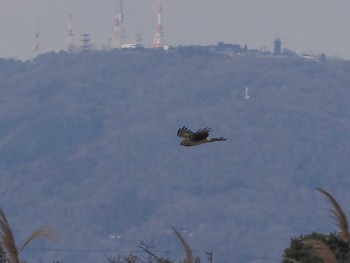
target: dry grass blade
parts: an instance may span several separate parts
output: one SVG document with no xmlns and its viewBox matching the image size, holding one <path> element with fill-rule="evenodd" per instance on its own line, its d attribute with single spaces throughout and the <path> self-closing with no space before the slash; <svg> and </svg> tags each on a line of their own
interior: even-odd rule
<svg viewBox="0 0 350 263">
<path fill-rule="evenodd" d="M 1 244 L 6 251 L 7 253 L 8 259 L 10 263 L 19 263 L 18 251 L 16 245 L 14 237 L 11 229 L 7 219 L 2 209 L 0 207 L 0 232 L 1 230 L 0 236 L 0 240 Z"/>
<path fill-rule="evenodd" d="M 337 224 L 340 229 L 340 238 L 347 243 L 350 244 L 350 234 L 348 230 L 349 227 L 348 224 L 347 218 L 341 207 L 337 201 L 331 194 L 324 190 L 320 188 L 315 188 L 319 191 L 325 195 L 331 203 L 333 207 L 333 210 L 331 210 L 332 213 L 337 222 Z"/>
<path fill-rule="evenodd" d="M 185 239 L 182 236 L 178 230 L 173 227 L 172 229 L 179 239 L 184 248 L 186 256 L 186 257 L 183 262 L 184 263 L 192 263 L 193 260 L 192 251 L 189 245 Z"/>
<path fill-rule="evenodd" d="M 56 230 L 50 227 L 42 227 L 32 233 L 26 240 L 22 246 L 18 253 L 20 254 L 23 250 L 29 243 L 35 239 L 42 237 L 46 238 L 52 241 L 56 242 L 59 240 L 59 236 Z"/>
<path fill-rule="evenodd" d="M 332 251 L 321 241 L 317 240 L 310 239 L 308 240 L 303 241 L 303 244 L 307 245 L 312 247 L 312 251 L 316 256 L 321 258 L 325 263 L 337 263 L 337 260 L 334 255 Z"/>
</svg>

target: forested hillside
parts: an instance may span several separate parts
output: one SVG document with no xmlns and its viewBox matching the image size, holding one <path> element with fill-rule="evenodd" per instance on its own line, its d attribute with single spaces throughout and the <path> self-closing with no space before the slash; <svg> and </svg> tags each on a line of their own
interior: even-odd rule
<svg viewBox="0 0 350 263">
<path fill-rule="evenodd" d="M 137 246 L 141 241 L 154 242 L 158 253 L 169 252 L 171 257 L 180 260 L 183 256 L 180 245 L 171 230 L 172 226 L 184 232 L 196 256 L 206 263 L 206 252 L 213 252 L 216 263 L 234 262 L 279 261 L 284 250 L 293 236 L 314 231 L 327 232 L 335 230 L 334 223 L 328 215 L 328 205 L 314 187 L 321 187 L 333 193 L 346 210 L 349 198 L 350 144 L 350 62 L 335 60 L 323 62 L 306 60 L 300 57 L 280 57 L 250 53 L 233 56 L 226 54 L 192 49 L 181 48 L 167 52 L 145 50 L 99 51 L 74 54 L 60 53 L 44 54 L 31 61 L 0 60 L 0 204 L 7 215 L 19 243 L 38 226 L 53 225 L 60 230 L 62 236 L 60 244 L 37 242 L 24 252 L 22 257 L 31 261 L 90 262 L 107 262 L 106 257 L 138 252 Z M 224 136 L 228 141 L 188 148 L 180 146 L 181 139 L 176 136 L 177 130 L 183 125 L 195 130 L 209 126 L 213 128 L 212 137 Z M 249 87 L 249 99 L 244 98 L 245 87 Z"/>
</svg>

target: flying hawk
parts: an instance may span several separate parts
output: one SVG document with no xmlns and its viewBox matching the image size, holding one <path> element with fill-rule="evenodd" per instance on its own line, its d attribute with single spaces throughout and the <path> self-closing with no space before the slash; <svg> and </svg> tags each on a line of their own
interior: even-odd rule
<svg viewBox="0 0 350 263">
<path fill-rule="evenodd" d="M 226 141 L 226 139 L 222 137 L 216 138 L 208 138 L 209 134 L 212 130 L 213 129 L 207 127 L 203 129 L 199 129 L 198 131 L 194 132 L 184 126 L 185 127 L 180 128 L 177 133 L 177 136 L 184 138 L 184 139 L 181 143 L 181 145 L 186 146 L 193 146 L 205 143 L 219 141 Z"/>
</svg>

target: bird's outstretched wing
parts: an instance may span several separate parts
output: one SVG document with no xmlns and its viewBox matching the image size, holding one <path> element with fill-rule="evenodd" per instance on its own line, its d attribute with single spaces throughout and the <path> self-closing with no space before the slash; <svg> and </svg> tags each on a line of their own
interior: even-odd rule
<svg viewBox="0 0 350 263">
<path fill-rule="evenodd" d="M 184 126 L 182 128 L 178 129 L 177 136 L 185 138 L 187 138 L 192 137 L 190 136 L 194 134 L 191 130 Z"/>
<path fill-rule="evenodd" d="M 178 129 L 177 136 L 184 138 L 184 139 L 181 143 L 182 146 L 193 146 L 205 143 L 221 141 L 226 141 L 226 139 L 222 137 L 216 138 L 209 138 L 209 134 L 212 130 L 212 129 L 208 127 L 201 129 L 200 129 L 195 132 L 192 131 L 185 126 L 181 127 L 183 128 Z"/>
<path fill-rule="evenodd" d="M 212 130 L 212 129 L 207 127 L 202 129 L 200 129 L 195 132 L 192 131 L 185 126 L 181 128 L 180 128 L 177 133 L 177 136 L 182 137 L 189 140 L 196 142 L 206 139 L 209 135 L 209 132 L 213 131 Z"/>
<path fill-rule="evenodd" d="M 212 130 L 211 128 L 207 127 L 203 129 L 199 129 L 199 130 L 192 134 L 191 139 L 195 142 L 202 141 L 200 140 L 204 140 L 209 137 L 209 132 L 213 131 Z"/>
</svg>

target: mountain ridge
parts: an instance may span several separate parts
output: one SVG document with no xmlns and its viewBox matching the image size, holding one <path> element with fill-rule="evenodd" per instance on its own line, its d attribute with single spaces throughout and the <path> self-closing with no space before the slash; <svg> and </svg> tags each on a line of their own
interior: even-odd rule
<svg viewBox="0 0 350 263">
<path fill-rule="evenodd" d="M 86 261 L 105 260 L 105 255 L 132 252 L 141 241 L 153 241 L 160 251 L 173 251 L 172 257 L 180 258 L 179 245 L 171 230 L 172 225 L 192 235 L 186 236 L 195 253 L 205 260 L 205 251 L 213 251 L 215 260 L 223 262 L 234 261 L 240 262 L 279 259 L 292 237 L 300 233 L 334 230 L 333 222 L 327 218 L 327 204 L 314 190 L 316 186 L 329 190 L 342 200 L 347 198 L 349 146 L 349 74 L 350 64 L 346 61 L 311 62 L 302 58 L 244 55 L 233 57 L 220 53 L 190 50 L 165 52 L 143 50 L 127 51 L 114 50 L 73 54 L 49 53 L 27 62 L 0 60 L 2 91 L 0 98 L 0 154 L 2 206 L 19 239 L 36 227 L 51 223 L 59 228 L 63 237 L 60 244 L 54 245 L 38 242 L 37 248 L 53 248 L 43 253 L 27 250 L 23 256 L 33 260 Z M 212 134 L 225 137 L 229 141 L 188 148 L 181 147 L 175 131 L 184 125 L 194 130 L 208 126 L 214 129 Z M 94 250 L 107 252 L 77 253 L 71 250 Z M 244 100 L 244 88 L 249 86 L 250 98 Z M 112 233 L 121 237 L 116 240 L 108 239 Z"/>
</svg>

